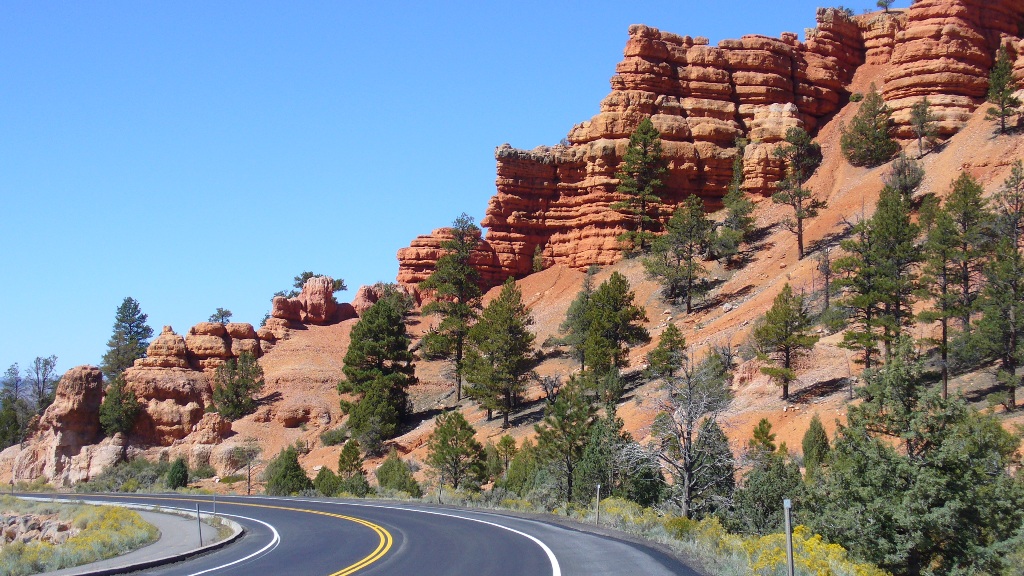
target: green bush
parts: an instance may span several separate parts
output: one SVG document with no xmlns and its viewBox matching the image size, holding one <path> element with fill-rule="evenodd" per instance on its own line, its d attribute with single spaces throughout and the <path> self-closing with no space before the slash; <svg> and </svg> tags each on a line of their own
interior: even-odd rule
<svg viewBox="0 0 1024 576">
<path fill-rule="evenodd" d="M 308 477 L 298 461 L 298 452 L 293 446 L 284 449 L 268 464 L 264 474 L 266 482 L 266 494 L 271 495 L 287 495 L 301 493 L 314 488 L 313 484 Z"/>
<path fill-rule="evenodd" d="M 166 482 L 167 487 L 173 490 L 187 486 L 189 475 L 189 469 L 184 459 L 179 457 L 173 463 L 168 471 Z"/>
<path fill-rule="evenodd" d="M 167 462 L 152 462 L 142 458 L 137 458 L 128 462 L 120 462 L 108 468 L 90 481 L 77 484 L 74 488 L 81 492 L 118 492 L 152 491 L 165 485 L 164 481 L 171 464 Z"/>
<path fill-rule="evenodd" d="M 891 112 L 873 84 L 849 125 L 841 127 L 840 143 L 843 154 L 852 165 L 859 166 L 876 167 L 892 159 L 899 150 L 899 144 L 889 136 L 891 124 Z"/>
<path fill-rule="evenodd" d="M 216 469 L 211 465 L 207 463 L 190 470 L 190 481 L 193 481 L 210 478 L 216 476 Z"/>
<path fill-rule="evenodd" d="M 376 472 L 378 483 L 381 488 L 404 492 L 418 499 L 422 494 L 420 486 L 414 479 L 409 465 L 400 458 L 396 452 L 392 451 Z"/>
<path fill-rule="evenodd" d="M 863 100 L 864 96 L 862 93 L 857 92 L 851 94 L 849 100 L 851 102 L 859 102 Z"/>
<path fill-rule="evenodd" d="M 337 428 L 325 431 L 320 436 L 320 440 L 323 446 L 335 446 L 343 443 L 348 439 L 347 431 L 343 428 Z"/>
<path fill-rule="evenodd" d="M 246 480 L 246 476 L 239 474 L 233 474 L 225 476 L 220 479 L 220 483 L 227 484 L 233 484 L 242 481 Z"/>
</svg>

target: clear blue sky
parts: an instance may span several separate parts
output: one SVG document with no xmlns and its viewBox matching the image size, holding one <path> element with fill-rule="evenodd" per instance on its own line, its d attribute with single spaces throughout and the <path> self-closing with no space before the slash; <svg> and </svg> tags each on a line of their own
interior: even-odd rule
<svg viewBox="0 0 1024 576">
<path fill-rule="evenodd" d="M 815 0 L 748 1 L 433 2 L 53 2 L 5 0 L 0 6 L 0 209 L 3 247 L 0 251 L 0 372 L 15 361 L 24 367 L 36 356 L 58 355 L 58 371 L 101 360 L 118 305 L 126 295 L 137 298 L 155 331 L 170 323 L 180 334 L 221 306 L 233 310 L 235 321 L 260 322 L 273 292 L 287 288 L 295 274 L 307 269 L 345 279 L 350 289 L 339 297 L 347 302 L 361 284 L 395 280 L 397 251 L 415 236 L 448 224 L 463 210 L 479 221 L 494 190 L 494 147 L 506 142 L 523 149 L 558 142 L 573 125 L 595 115 L 622 53 L 629 24 L 640 23 L 716 41 L 749 33 L 773 35 L 814 26 Z M 874 6 L 874 0 L 860 0 L 848 6 L 858 12 Z"/>
</svg>

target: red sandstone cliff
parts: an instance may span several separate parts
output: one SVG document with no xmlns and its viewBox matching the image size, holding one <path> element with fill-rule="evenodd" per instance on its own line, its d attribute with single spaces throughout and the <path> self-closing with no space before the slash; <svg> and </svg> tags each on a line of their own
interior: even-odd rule
<svg viewBox="0 0 1024 576">
<path fill-rule="evenodd" d="M 744 189 L 753 194 L 769 194 L 781 176 L 781 166 L 771 153 L 789 127 L 800 126 L 813 133 L 847 101 L 847 88 L 856 70 L 865 65 L 883 68 L 879 89 L 892 108 L 898 136 L 908 138 L 909 107 L 926 95 L 934 107 L 943 137 L 955 133 L 983 100 L 995 51 L 1002 42 L 1016 59 L 1018 77 L 1024 77 L 1024 57 L 1017 24 L 1024 19 L 1024 5 L 1014 0 L 921 0 L 907 10 L 850 17 L 836 9 L 818 9 L 817 27 L 806 31 L 804 43 L 788 32 L 778 39 L 751 35 L 709 46 L 706 39 L 680 36 L 640 25 L 631 26 L 623 58 L 611 80 L 612 92 L 602 101 L 598 115 L 570 129 L 567 144 L 524 151 L 504 145 L 497 148 L 496 194 L 490 199 L 482 226 L 488 229 L 474 257 L 487 285 L 496 285 L 509 276 L 521 277 L 531 272 L 535 250 L 541 248 L 546 266 L 557 264 L 579 269 L 616 262 L 622 255 L 617 238 L 624 230 L 626 216 L 609 208 L 617 199 L 615 174 L 633 129 L 648 115 L 661 133 L 669 169 L 660 217 L 666 220 L 677 203 L 690 194 L 700 195 L 709 209 L 717 208 L 729 182 L 737 137 L 751 140 L 744 153 Z M 433 271 L 446 230 L 419 237 L 398 252 L 398 282 L 415 286 Z"/>
</svg>

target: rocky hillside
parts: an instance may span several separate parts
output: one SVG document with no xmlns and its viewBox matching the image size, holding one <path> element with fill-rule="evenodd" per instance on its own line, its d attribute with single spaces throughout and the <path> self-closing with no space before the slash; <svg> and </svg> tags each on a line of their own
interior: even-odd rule
<svg viewBox="0 0 1024 576">
<path fill-rule="evenodd" d="M 1024 157 L 1024 136 L 995 136 L 981 106 L 996 48 L 1006 45 L 1016 62 L 1016 78 L 1024 78 L 1024 6 L 1019 1 L 921 0 L 906 11 L 850 16 L 833 9 L 818 10 L 818 27 L 806 31 L 805 38 L 748 36 L 711 46 L 704 38 L 675 35 L 644 26 L 631 26 L 624 55 L 597 116 L 572 128 L 563 144 L 526 151 L 498 147 L 496 190 L 482 223 L 487 230 L 473 259 L 491 286 L 514 274 L 532 311 L 539 343 L 554 335 L 590 264 L 604 265 L 598 281 L 617 271 L 627 275 L 648 315 L 648 328 L 655 339 L 669 322 L 681 327 L 691 345 L 743 344 L 754 319 L 763 313 L 785 281 L 810 294 L 821 288 L 812 258 L 797 261 L 794 237 L 780 225 L 786 210 L 766 200 L 782 170 L 772 153 L 788 127 L 801 126 L 817 135 L 825 160 L 808 185 L 829 206 L 806 230 L 809 251 L 837 240 L 853 220 L 870 215 L 888 165 L 870 169 L 850 167 L 838 150 L 840 128 L 858 109 L 849 96 L 875 85 L 894 111 L 898 136 L 907 137 L 907 107 L 926 95 L 939 115 L 944 144 L 924 158 L 926 177 L 921 192 L 945 196 L 958 173 L 970 171 L 990 193 L 1002 183 L 1013 160 Z M 321 446 L 319 434 L 342 423 L 336 389 L 351 328 L 376 296 L 372 288 L 362 288 L 350 304 L 335 305 L 329 279 L 313 278 L 295 299 L 277 298 L 266 325 L 199 323 L 181 336 L 168 327 L 151 343 L 148 355 L 127 372 L 127 384 L 144 403 L 144 413 L 130 436 L 102 439 L 96 410 L 103 396 L 100 371 L 86 366 L 69 370 L 58 387 L 57 400 L 35 424 L 28 442 L 0 452 L 0 482 L 44 478 L 62 486 L 92 477 L 116 459 L 122 448 L 151 458 L 185 456 L 193 465 L 211 463 L 222 475 L 236 471 L 230 449 L 247 438 L 258 438 L 268 455 L 300 439 L 311 448 L 302 460 L 307 469 L 336 464 L 340 447 Z M 623 259 L 616 237 L 625 229 L 623 215 L 609 208 L 618 199 L 614 174 L 631 132 L 646 115 L 662 133 L 670 169 L 663 217 L 685 196 L 697 194 L 714 210 L 729 180 L 738 136 L 751 140 L 743 156 L 746 189 L 758 203 L 757 225 L 763 232 L 739 269 L 713 268 L 717 287 L 690 316 L 666 304 L 637 261 Z M 823 338 L 802 369 L 788 404 L 752 361 L 740 366 L 733 386 L 737 397 L 726 419 L 726 431 L 738 447 L 760 417 L 770 417 L 783 441 L 795 446 L 815 411 L 829 427 L 845 413 L 845 386 L 858 371 L 834 335 Z M 217 366 L 245 351 L 258 356 L 267 380 L 263 405 L 255 414 L 230 423 L 204 410 L 210 405 L 210 378 Z M 402 453 L 422 461 L 433 417 L 440 408 L 456 405 L 444 363 L 418 362 L 414 420 L 394 443 Z M 447 230 L 437 230 L 400 251 L 398 281 L 413 290 L 432 270 Z M 634 436 L 642 441 L 658 408 L 659 391 L 651 384 L 632 389 L 617 410 Z M 515 437 L 529 436 L 544 407 L 537 389 L 526 395 L 533 403 L 513 420 Z M 470 402 L 460 406 L 483 440 L 504 433 Z M 566 375 L 576 366 L 550 347 L 540 373 Z M 413 314 L 409 330 L 418 337 L 430 327 L 432 319 Z M 988 377 L 978 373 L 953 383 L 969 391 Z M 529 275 L 536 247 L 542 251 L 546 270 Z M 630 370 L 641 369 L 646 347 L 632 351 Z"/>
</svg>

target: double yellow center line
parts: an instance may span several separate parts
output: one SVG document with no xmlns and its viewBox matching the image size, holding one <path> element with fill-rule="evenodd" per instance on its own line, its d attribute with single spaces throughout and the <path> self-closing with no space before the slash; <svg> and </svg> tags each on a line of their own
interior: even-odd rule
<svg viewBox="0 0 1024 576">
<path fill-rule="evenodd" d="M 377 534 L 380 540 L 375 550 L 365 557 L 349 566 L 331 574 L 330 576 L 348 576 L 380 559 L 389 551 L 393 544 L 393 537 L 386 529 L 374 523 L 359 518 L 323 511 L 272 505 L 229 501 L 225 501 L 224 504 L 304 513 L 313 514 L 336 518 L 359 524 L 369 528 Z M 210 500 L 153 496 L 132 496 L 130 498 L 148 500 L 167 500 L 206 503 L 210 503 Z M 90 498 L 101 497 L 113 499 L 118 497 L 98 494 L 75 494 L 71 496 L 81 496 Z"/>
</svg>

